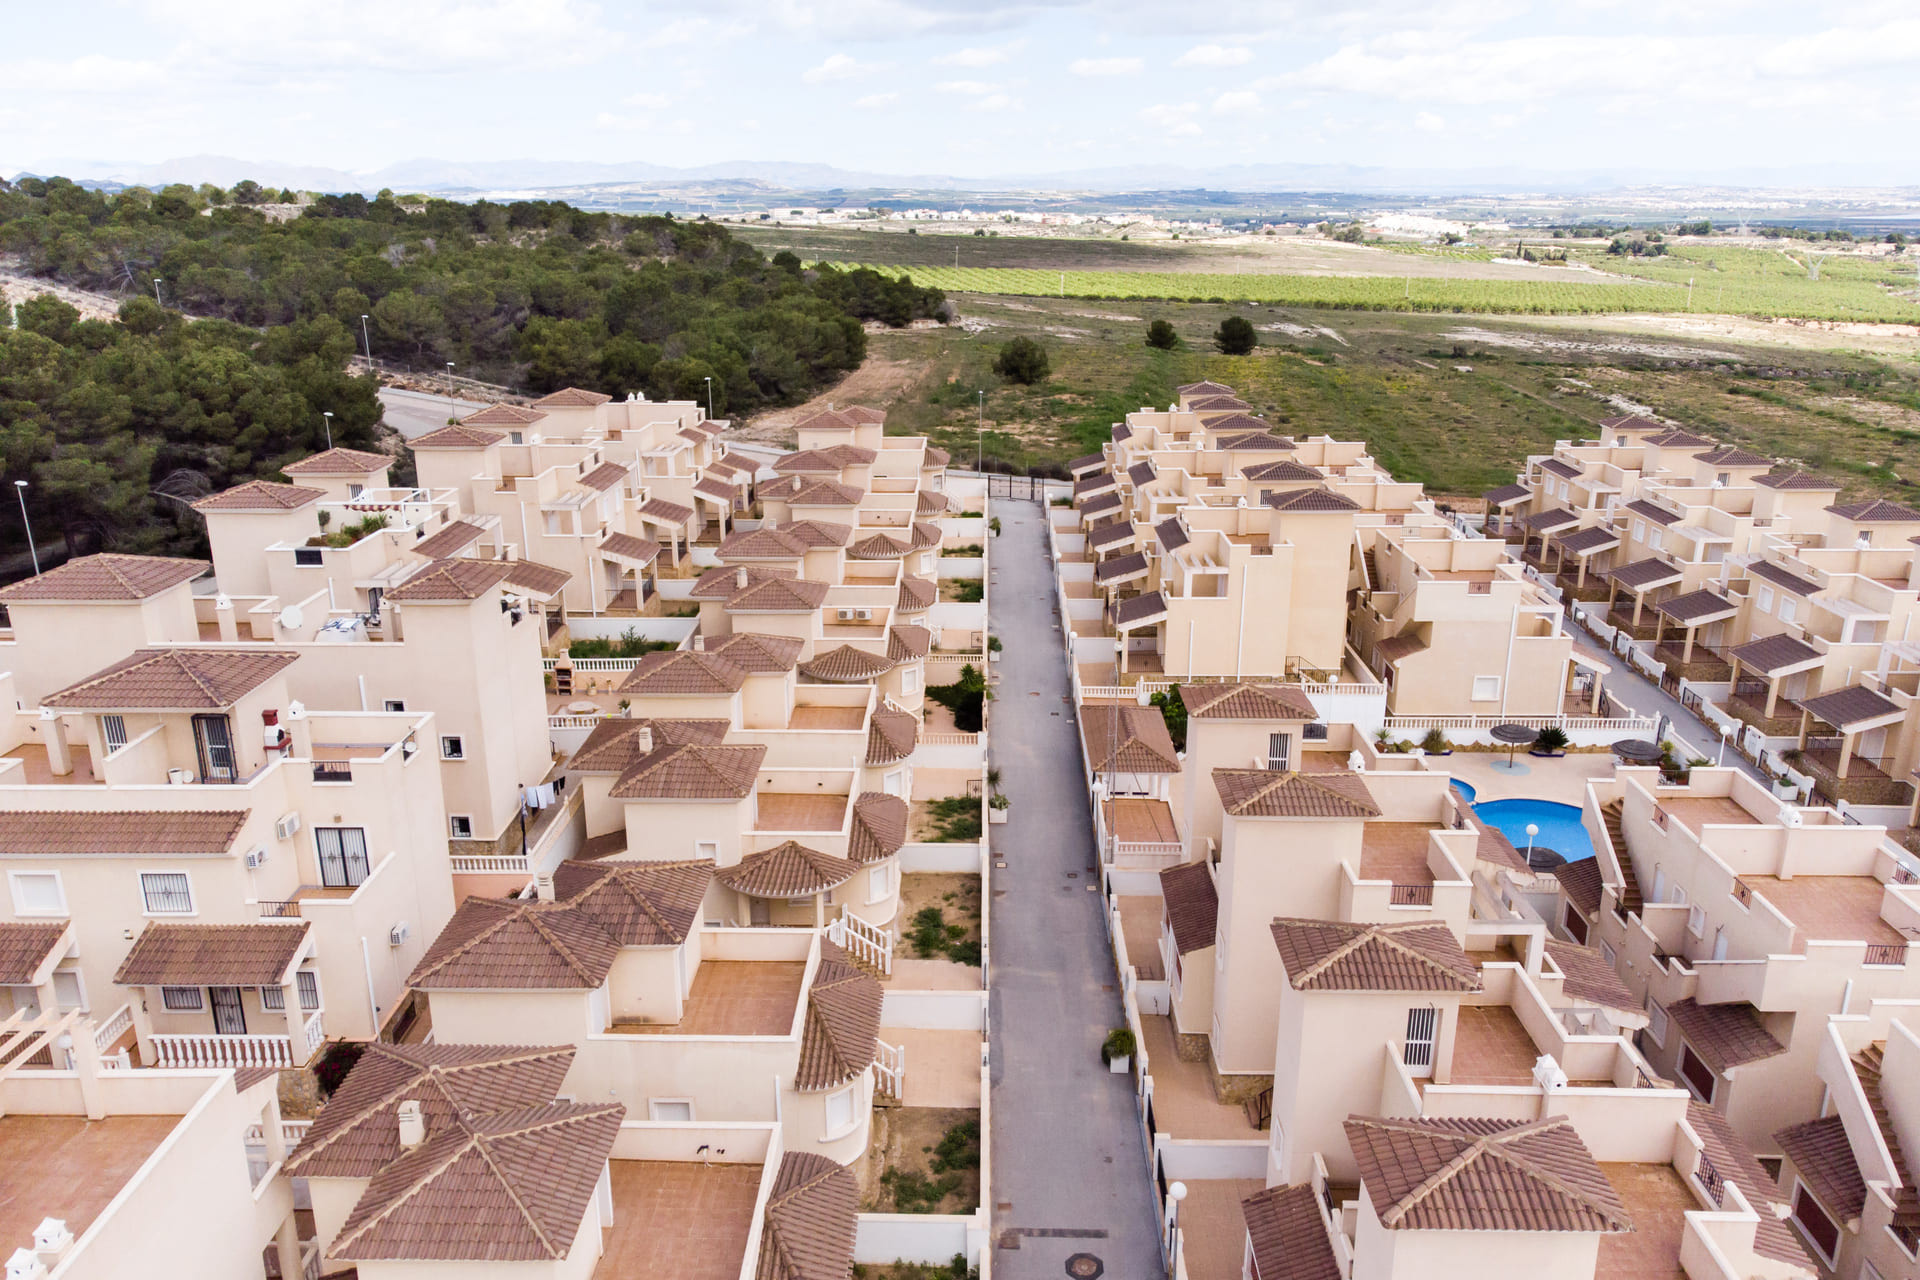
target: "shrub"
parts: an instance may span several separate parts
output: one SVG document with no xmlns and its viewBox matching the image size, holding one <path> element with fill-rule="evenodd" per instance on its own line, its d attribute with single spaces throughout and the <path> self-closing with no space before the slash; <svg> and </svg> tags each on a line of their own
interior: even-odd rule
<svg viewBox="0 0 1920 1280">
<path fill-rule="evenodd" d="M 959 681 L 951 685 L 929 686 L 925 692 L 926 696 L 953 711 L 957 729 L 962 732 L 979 732 L 983 724 L 984 714 L 984 701 L 987 695 L 986 681 L 979 669 L 970 663 L 963 666 Z"/>
<path fill-rule="evenodd" d="M 1109 1064 L 1115 1058 L 1133 1056 L 1137 1047 L 1134 1035 L 1130 1029 L 1124 1026 L 1112 1029 L 1103 1043 L 1101 1051 L 1102 1061 Z"/>
<path fill-rule="evenodd" d="M 1431 754 L 1443 754 L 1451 749 L 1443 731 L 1437 726 L 1428 731 L 1421 743 L 1422 749 Z"/>
<path fill-rule="evenodd" d="M 1223 320 L 1213 336 L 1215 346 L 1223 354 L 1236 356 L 1250 354 L 1257 347 L 1257 337 L 1252 324 L 1246 317 L 1232 316 Z"/>
<path fill-rule="evenodd" d="M 957 579 L 954 585 L 954 602 L 965 603 L 977 603 L 984 599 L 984 581 L 977 579 Z"/>
<path fill-rule="evenodd" d="M 1156 319 L 1148 326 L 1145 344 L 1152 348 L 1162 350 L 1176 350 L 1180 345 L 1180 340 L 1174 327 L 1168 320 Z"/>
<path fill-rule="evenodd" d="M 969 797 L 947 797 L 926 802 L 928 813 L 934 824 L 934 842 L 952 842 L 963 843 L 977 841 L 981 838 L 982 830 L 979 800 Z"/>
<path fill-rule="evenodd" d="M 1546 751 L 1563 751 L 1569 744 L 1569 739 L 1563 731 L 1556 727 L 1550 726 L 1541 730 L 1535 742 L 1535 749 Z"/>
<path fill-rule="evenodd" d="M 640 636 L 635 628 L 629 627 L 619 638 L 591 638 L 570 640 L 568 648 L 569 655 L 574 658 L 635 658 L 651 652 L 675 649 L 676 642 L 646 639 Z"/>
<path fill-rule="evenodd" d="M 1038 342 L 1028 337 L 1016 337 L 1002 347 L 992 366 L 995 373 L 1010 381 L 1024 385 L 1032 385 L 1045 380 L 1050 372 L 1050 364 L 1045 348 Z"/>
<path fill-rule="evenodd" d="M 1185 750 L 1187 738 L 1187 728 L 1188 714 L 1177 687 L 1165 691 L 1153 693 L 1150 698 L 1150 704 L 1160 709 L 1167 728 L 1176 750 Z"/>
</svg>

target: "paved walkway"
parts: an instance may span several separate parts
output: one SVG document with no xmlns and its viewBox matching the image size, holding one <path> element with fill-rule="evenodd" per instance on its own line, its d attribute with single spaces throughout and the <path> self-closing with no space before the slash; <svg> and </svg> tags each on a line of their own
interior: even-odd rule
<svg viewBox="0 0 1920 1280">
<path fill-rule="evenodd" d="M 1162 1275 L 1156 1218 L 1130 1078 L 1107 1073 L 1098 1056 L 1106 1032 L 1123 1021 L 1112 954 L 1101 919 L 1094 846 L 1044 534 L 1045 509 L 1034 503 L 996 502 L 1004 532 L 993 544 L 992 627 L 1005 643 L 991 714 L 991 749 L 1012 805 L 1009 823 L 993 829 L 997 868 L 991 877 L 992 963 L 991 988 L 994 1272 L 1011 1280 L 1061 1276 L 1072 1254 L 1093 1253 L 1113 1280 L 1151 1280 Z"/>
</svg>

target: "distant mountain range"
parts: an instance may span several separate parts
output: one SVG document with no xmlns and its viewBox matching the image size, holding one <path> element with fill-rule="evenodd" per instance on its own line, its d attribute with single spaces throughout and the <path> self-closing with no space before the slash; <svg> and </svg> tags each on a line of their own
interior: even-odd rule
<svg viewBox="0 0 1920 1280">
<path fill-rule="evenodd" d="M 422 157 L 359 173 L 308 165 L 200 154 L 151 164 L 68 157 L 10 166 L 0 161 L 0 173 L 59 174 L 92 184 L 157 186 L 174 182 L 232 184 L 246 177 L 276 187 L 337 192 L 379 191 L 522 194 L 603 186 L 663 190 L 726 187 L 764 190 L 768 196 L 853 190 L 964 193 L 1101 193 L 1206 189 L 1242 192 L 1327 192 L 1439 197 L 1458 196 L 1563 197 L 1649 189 L 1717 196 L 1773 194 L 1804 200 L 1811 196 L 1920 208 L 1920 185 L 1911 185 L 1914 174 L 1889 174 L 1884 167 L 1838 164 L 1686 174 L 1642 168 L 1601 166 L 1560 172 L 1516 167 L 1458 170 L 1351 165 L 1259 164 L 1190 168 L 1148 165 L 982 177 L 943 174 L 885 174 L 803 162 L 733 161 L 684 169 L 648 163 L 532 160 L 456 161 Z"/>
</svg>

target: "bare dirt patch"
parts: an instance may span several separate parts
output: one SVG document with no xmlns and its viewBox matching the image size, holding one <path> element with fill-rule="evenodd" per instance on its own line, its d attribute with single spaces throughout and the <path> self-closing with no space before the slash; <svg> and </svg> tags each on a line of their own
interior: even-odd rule
<svg viewBox="0 0 1920 1280">
<path fill-rule="evenodd" d="M 1445 332 L 1440 336 L 1451 341 L 1526 350 L 1634 356 L 1661 359 L 1714 359 L 1737 360 L 1738 353 L 1716 349 L 1649 342 L 1580 340 L 1526 335 L 1513 332 L 1500 332 L 1469 326 Z"/>
<path fill-rule="evenodd" d="M 978 1109 L 901 1107 L 874 1110 L 872 1135 L 866 1157 L 858 1167 L 863 1212 L 899 1212 L 902 1200 L 927 1185 L 950 1185 L 951 1189 L 933 1205 L 917 1201 L 909 1212 L 966 1213 L 979 1205 L 977 1150 L 975 1167 L 936 1169 L 941 1145 L 951 1131 L 966 1124 L 979 1125 Z M 893 1173 L 892 1186 L 885 1175 Z M 903 1180 L 911 1189 L 902 1190 Z"/>
<path fill-rule="evenodd" d="M 121 299 L 108 295 L 77 289 L 0 268 L 0 303 L 22 304 L 39 295 L 49 294 L 76 308 L 84 319 L 115 321 Z M 0 318 L 4 318 L 4 307 L 0 307 Z"/>
<path fill-rule="evenodd" d="M 901 919 L 905 922 L 907 938 L 913 938 L 915 915 L 928 907 L 941 911 L 943 926 L 959 926 L 963 931 L 957 938 L 949 934 L 949 941 L 961 943 L 978 940 L 980 925 L 980 884 L 978 874 L 956 873 L 910 873 L 901 876 Z M 923 955 L 915 945 L 913 958 L 943 958 L 948 954 L 945 944 L 937 952 Z"/>
<path fill-rule="evenodd" d="M 862 365 L 829 390 L 798 406 L 774 410 L 758 415 L 729 433 L 730 439 L 793 447 L 795 439 L 794 425 L 817 412 L 838 406 L 862 405 L 884 409 L 901 396 L 925 370 L 924 361 L 885 358 L 869 355 Z"/>
</svg>

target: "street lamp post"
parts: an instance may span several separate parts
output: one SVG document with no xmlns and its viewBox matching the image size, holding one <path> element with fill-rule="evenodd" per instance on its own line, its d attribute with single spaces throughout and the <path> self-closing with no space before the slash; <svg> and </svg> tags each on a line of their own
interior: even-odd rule
<svg viewBox="0 0 1920 1280">
<path fill-rule="evenodd" d="M 712 391 L 712 380 L 711 376 L 705 376 L 707 405 L 708 411 L 708 421 L 714 421 L 714 413 Z"/>
<path fill-rule="evenodd" d="M 325 422 L 327 447 L 330 451 L 333 447 L 331 435 L 331 420 L 334 415 L 332 411 L 323 411 L 323 417 Z"/>
<path fill-rule="evenodd" d="M 1535 839 L 1539 832 L 1538 824 L 1528 823 L 1525 828 L 1528 839 L 1526 854 L 1529 866 L 1530 866 Z"/>
<path fill-rule="evenodd" d="M 162 278 L 155 276 L 152 281 L 157 305 L 164 306 L 161 296 L 160 286 L 162 283 Z"/>
<path fill-rule="evenodd" d="M 455 366 L 455 362 L 448 361 L 446 365 L 447 371 L 447 388 L 449 400 L 449 418 L 450 422 L 456 415 L 453 381 L 453 373 Z"/>
<path fill-rule="evenodd" d="M 983 444 L 984 422 L 984 390 L 980 390 L 978 394 L 977 431 L 976 472 L 983 473 Z"/>
<path fill-rule="evenodd" d="M 23 479 L 14 481 L 22 515 L 35 575 L 39 575 L 40 569 L 30 521 L 24 499 L 24 495 L 29 483 Z"/>
<path fill-rule="evenodd" d="M 362 313 L 363 340 L 366 350 L 366 356 L 369 366 L 369 373 L 373 373 L 373 360 L 368 329 L 368 315 Z"/>
</svg>

